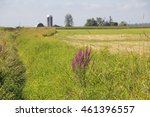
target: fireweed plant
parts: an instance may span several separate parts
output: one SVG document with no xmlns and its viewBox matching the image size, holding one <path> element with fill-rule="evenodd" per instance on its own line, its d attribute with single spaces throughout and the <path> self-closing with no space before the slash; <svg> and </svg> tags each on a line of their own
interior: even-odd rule
<svg viewBox="0 0 150 117">
<path fill-rule="evenodd" d="M 82 87 L 86 87 L 87 83 L 87 79 L 86 74 L 87 69 L 92 57 L 91 54 L 92 51 L 91 48 L 87 47 L 86 48 L 85 50 L 80 49 L 75 55 L 72 61 L 72 69 L 75 75 L 75 79 L 78 80 L 79 80 L 80 84 Z"/>
</svg>

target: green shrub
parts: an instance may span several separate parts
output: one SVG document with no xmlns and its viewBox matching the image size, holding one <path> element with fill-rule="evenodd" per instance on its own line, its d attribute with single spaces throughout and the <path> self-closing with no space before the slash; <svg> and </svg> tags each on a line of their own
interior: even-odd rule
<svg viewBox="0 0 150 117">
<path fill-rule="evenodd" d="M 0 99 L 3 100 L 22 99 L 22 90 L 24 85 L 25 79 L 25 69 L 22 63 L 19 59 L 17 54 L 17 50 L 13 47 L 7 46 L 3 44 L 3 46 L 1 43 L 2 50 L 1 48 L 0 55 Z"/>
<path fill-rule="evenodd" d="M 56 30 L 52 30 L 48 32 L 42 35 L 45 37 L 53 36 L 58 32 Z"/>
</svg>

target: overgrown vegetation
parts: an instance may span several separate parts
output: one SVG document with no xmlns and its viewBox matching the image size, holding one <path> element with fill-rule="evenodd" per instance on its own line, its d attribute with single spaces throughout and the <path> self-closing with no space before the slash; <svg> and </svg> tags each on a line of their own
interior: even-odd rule
<svg viewBox="0 0 150 117">
<path fill-rule="evenodd" d="M 2 42 L 4 43 L 0 43 L 0 99 L 3 100 L 12 100 L 23 99 L 22 96 L 22 91 L 24 86 L 25 78 L 25 68 L 19 58 L 17 52 L 17 50 L 6 42 Z"/>
<path fill-rule="evenodd" d="M 91 48 L 90 50 L 87 46 L 86 49 L 87 50 L 81 50 L 81 48 L 75 56 L 73 60 L 72 61 L 72 69 L 75 74 L 75 78 L 74 79 L 79 81 L 81 86 L 82 87 L 86 88 L 86 85 L 88 81 L 86 74 L 87 70 L 87 66 L 88 67 L 92 57 L 91 56 Z"/>
<path fill-rule="evenodd" d="M 110 16 L 108 21 L 100 17 L 98 17 L 95 19 L 96 18 L 87 19 L 85 26 L 118 26 L 118 22 L 114 22 L 111 16 Z M 124 22 L 125 25 L 120 25 L 123 26 L 127 26 L 127 23 Z M 122 20 L 122 22 L 123 22 L 123 21 Z M 122 24 L 122 23 L 121 22 L 121 24 Z"/>
<path fill-rule="evenodd" d="M 51 30 L 43 34 L 44 37 L 48 37 L 53 36 L 58 32 L 55 30 Z"/>
<path fill-rule="evenodd" d="M 76 46 L 71 45 L 65 42 L 69 40 L 73 43 L 75 42 L 67 36 L 78 35 L 86 35 L 105 34 L 109 35 L 114 34 L 140 34 L 144 32 L 149 35 L 150 31 L 150 28 L 140 29 L 100 29 L 94 30 L 90 29 L 64 30 L 57 30 L 57 34 L 46 37 L 42 36 L 47 33 L 51 34 L 56 31 L 55 29 L 37 28 L 24 28 L 19 30 L 19 36 L 18 33 L 15 40 L 11 39 L 11 40 L 16 46 L 18 51 L 11 48 L 11 53 L 18 53 L 19 55 L 19 60 L 23 61 L 26 69 L 26 81 L 23 90 L 20 94 L 23 94 L 23 99 L 35 99 L 39 100 L 44 99 L 82 99 L 91 100 L 105 99 L 103 100 L 112 99 L 150 99 L 150 56 L 147 54 L 142 54 L 131 52 L 119 52 L 113 53 L 107 48 L 102 49 L 100 50 L 92 49 L 92 61 L 90 54 L 83 59 L 83 55 L 86 55 L 86 50 L 87 53 L 91 53 L 90 49 L 85 49 L 86 45 Z M 5 72 L 9 72 L 12 73 L 9 67 L 11 62 L 6 62 L 10 64 L 4 65 L 2 64 L 6 63 L 1 60 L 1 66 L 6 66 L 6 68 L 0 67 L 3 71 L 0 76 L 4 76 Z M 18 74 L 13 71 L 15 77 L 20 76 L 21 72 L 17 69 Z M 85 69 L 81 67 L 87 62 Z M 13 91 L 19 92 L 17 88 Z M 8 54 L 7 58 L 13 54 Z M 25 82 L 22 78 L 22 84 Z M 105 44 L 108 46 L 109 41 Z M 13 67 L 12 71 L 17 67 Z M 12 86 L 11 89 L 15 89 Z M 18 58 L 17 54 L 15 57 Z M 11 86 L 10 84 L 6 86 Z M 144 47 L 145 45 L 141 46 Z"/>
<path fill-rule="evenodd" d="M 89 95 L 88 99 L 150 99 L 150 86 L 149 88 L 150 82 L 150 59 L 149 57 L 139 56 L 140 55 L 134 53 L 126 54 L 119 54 L 121 53 L 112 54 L 106 49 L 95 55 L 95 62 L 93 70 L 90 75 L 89 78 L 91 79 L 89 85 L 89 89 L 91 92 L 88 91 Z"/>
</svg>

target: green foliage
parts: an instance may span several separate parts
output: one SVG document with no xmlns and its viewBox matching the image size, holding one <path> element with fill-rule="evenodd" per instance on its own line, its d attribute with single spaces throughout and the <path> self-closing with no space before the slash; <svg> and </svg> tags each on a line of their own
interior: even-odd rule
<svg viewBox="0 0 150 117">
<path fill-rule="evenodd" d="M 17 29 L 10 27 L 6 27 L 8 28 L 3 28 L 4 31 L 15 31 Z"/>
<path fill-rule="evenodd" d="M 49 31 L 43 34 L 44 37 L 54 36 L 57 32 L 56 30 L 52 30 L 50 31 Z"/>
<path fill-rule="evenodd" d="M 43 35 L 47 33 L 51 34 L 56 31 L 44 28 L 29 28 L 19 29 L 19 34 L 13 42 L 16 46 L 18 51 L 11 47 L 8 51 L 0 62 L 0 96 L 3 95 L 3 99 L 21 99 L 19 98 L 28 99 L 35 99 L 39 100 L 54 99 L 84 99 L 88 100 L 109 99 L 150 99 L 150 58 L 149 56 L 134 54 L 136 53 L 110 53 L 107 48 L 103 50 L 99 51 L 98 50 L 92 51 L 93 55 L 94 64 L 89 64 L 84 75 L 88 79 L 86 82 L 86 87 L 83 87 L 79 81 L 75 79 L 75 75 L 72 69 L 71 63 L 74 56 L 77 51 L 77 49 L 70 45 L 65 43 L 68 36 L 71 35 L 81 35 L 88 34 L 86 35 L 105 34 L 139 34 L 143 31 L 149 34 L 150 30 L 149 28 L 135 29 L 82 29 L 57 30 L 57 35 L 53 36 L 43 37 Z M 26 82 L 24 82 L 24 67 L 20 61 L 21 60 L 25 66 L 26 70 Z M 0 46 L 0 51 L 3 50 Z M 19 54 L 19 59 L 17 54 L 17 53 Z M 23 97 L 21 96 L 23 93 Z"/>
<path fill-rule="evenodd" d="M 72 27 L 73 25 L 73 18 L 71 14 L 67 14 L 65 17 L 65 26 L 68 27 Z"/>
<path fill-rule="evenodd" d="M 88 91 L 86 92 L 91 94 L 87 95 L 86 99 L 150 99 L 150 95 L 149 91 L 150 87 L 149 88 L 150 80 L 149 82 L 150 77 L 149 73 L 150 69 L 150 58 L 148 57 L 143 57 L 133 53 L 127 54 L 110 54 L 107 49 L 105 50 L 100 52 L 95 55 L 95 64 L 93 70 L 88 78 L 91 79 L 89 83 L 89 88 L 90 92 Z"/>
<path fill-rule="evenodd" d="M 96 18 L 96 19 L 98 26 L 103 26 L 105 22 L 105 20 L 99 17 Z"/>
<path fill-rule="evenodd" d="M 15 33 L 10 33 L 9 35 L 9 39 L 14 40 L 17 38 L 17 34 Z"/>
<path fill-rule="evenodd" d="M 22 99 L 22 90 L 24 85 L 25 77 L 25 69 L 17 54 L 17 50 L 15 48 L 8 45 L 1 45 L 3 49 L 0 52 L 0 99 L 5 100 L 10 100 Z"/>
<path fill-rule="evenodd" d="M 111 16 L 109 16 L 109 21 L 110 25 L 112 21 L 113 23 L 113 20 Z"/>
<path fill-rule="evenodd" d="M 98 26 L 98 25 L 97 21 L 93 18 L 89 19 L 87 19 L 85 26 Z"/>
<path fill-rule="evenodd" d="M 123 26 L 127 26 L 127 23 L 124 21 L 123 21 L 118 25 Z"/>
<path fill-rule="evenodd" d="M 94 18 L 88 19 L 87 20 L 85 26 L 118 26 L 118 23 L 117 22 L 113 22 L 113 20 L 110 15 L 109 20 L 110 21 L 106 21 L 105 19 L 98 17 L 97 16 L 96 21 Z"/>
<path fill-rule="evenodd" d="M 70 78 L 65 76 L 67 72 L 70 76 L 71 74 L 70 64 L 71 62 L 72 56 L 74 49 L 67 45 L 63 42 L 56 39 L 46 38 L 42 39 L 44 38 L 32 37 L 34 36 L 30 32 L 22 31 L 22 35 L 18 38 L 17 43 L 19 51 L 19 54 L 24 63 L 27 70 L 26 75 L 27 77 L 25 86 L 23 91 L 23 95 L 25 99 L 66 99 L 67 95 L 65 94 L 66 88 L 64 87 L 68 87 L 63 84 L 64 80 L 65 77 L 68 79 Z"/>
<path fill-rule="evenodd" d="M 21 31 L 21 34 L 16 41 L 20 56 L 24 63 L 27 70 L 26 75 L 27 77 L 25 86 L 23 91 L 23 95 L 25 99 L 150 99 L 149 87 L 150 83 L 149 77 L 150 65 L 150 61 L 149 57 L 137 55 L 133 53 L 125 54 L 112 54 L 106 49 L 100 52 L 96 51 L 93 54 L 94 64 L 90 64 L 86 71 L 85 75 L 88 80 L 86 83 L 86 88 L 81 86 L 80 82 L 76 80 L 73 72 L 71 66 L 72 58 L 76 52 L 74 47 L 70 46 L 62 41 L 65 40 L 67 35 L 84 34 L 89 34 L 89 31 L 92 34 L 99 34 L 103 33 L 110 34 L 125 34 L 139 33 L 142 29 L 121 29 L 116 30 L 110 29 L 94 30 L 58 30 L 57 29 L 58 33 L 54 40 L 53 37 L 44 38 L 38 37 L 33 36 L 33 30 L 27 31 L 27 29 Z M 149 32 L 149 29 L 143 29 L 148 32 Z M 40 32 L 45 29 L 40 29 L 39 33 Z"/>
<path fill-rule="evenodd" d="M 118 26 L 118 23 L 116 22 L 111 22 L 110 25 L 113 26 Z"/>
</svg>

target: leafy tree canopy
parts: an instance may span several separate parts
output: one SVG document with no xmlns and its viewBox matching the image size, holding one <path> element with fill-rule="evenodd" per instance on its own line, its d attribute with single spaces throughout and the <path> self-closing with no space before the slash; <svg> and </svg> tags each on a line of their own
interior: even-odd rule
<svg viewBox="0 0 150 117">
<path fill-rule="evenodd" d="M 72 27 L 73 25 L 73 18 L 71 14 L 67 14 L 65 17 L 65 26 L 68 27 Z"/>
</svg>

